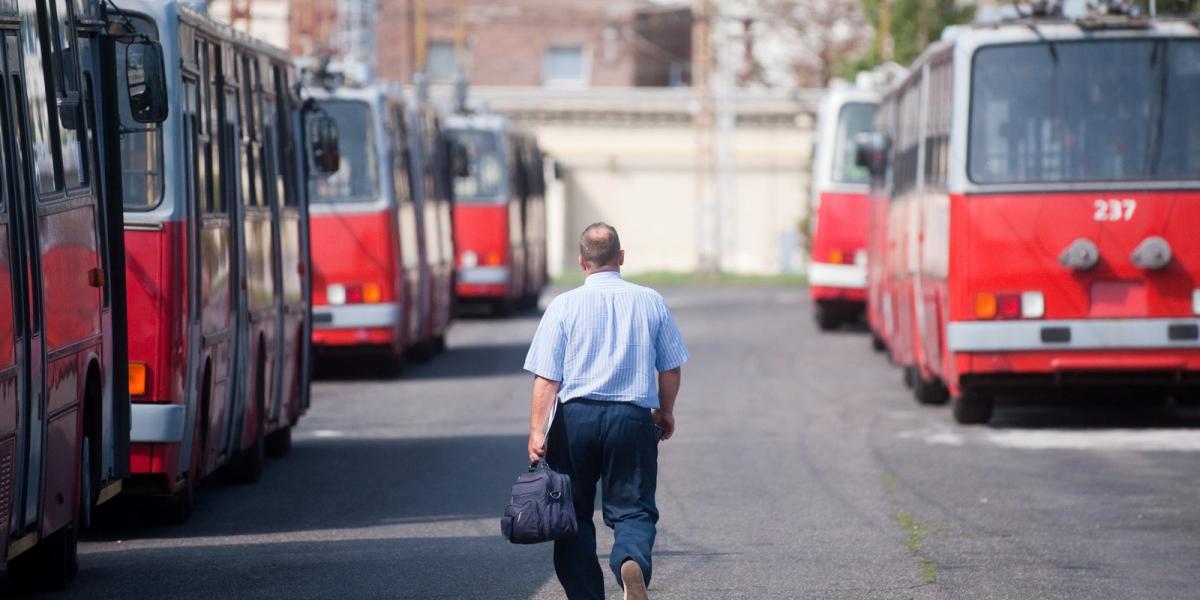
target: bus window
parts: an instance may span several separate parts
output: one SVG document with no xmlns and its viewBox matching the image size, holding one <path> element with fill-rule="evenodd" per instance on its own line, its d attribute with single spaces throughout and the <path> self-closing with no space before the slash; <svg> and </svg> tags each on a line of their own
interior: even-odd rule
<svg viewBox="0 0 1200 600">
<path fill-rule="evenodd" d="M 1200 119 L 1195 114 L 1194 99 L 1200 96 L 1200 42 L 1193 40 L 1098 40 L 1057 42 L 1053 49 L 1041 42 L 979 49 L 976 54 L 973 80 L 968 167 L 971 181 L 987 184 L 1008 183 L 1087 182 L 1193 178 L 1200 170 Z"/>
<path fill-rule="evenodd" d="M 505 171 L 500 150 L 498 135 L 494 132 L 471 130 L 452 131 L 452 135 L 461 146 L 468 160 L 468 174 L 461 177 L 456 176 L 454 180 L 454 193 L 455 199 L 462 202 L 495 201 L 505 201 Z"/>
<path fill-rule="evenodd" d="M 59 137 L 63 183 L 68 188 L 83 187 L 87 182 L 84 145 L 78 133 L 82 128 L 82 109 L 78 79 L 77 52 L 74 35 L 72 7 L 67 0 L 57 0 L 49 5 L 55 12 L 54 58 L 56 95 L 58 100 L 73 99 L 75 104 L 65 103 L 55 107 L 59 113 Z"/>
<path fill-rule="evenodd" d="M 163 178 L 162 169 L 163 159 L 162 132 L 159 124 L 139 123 L 133 119 L 127 93 L 118 93 L 118 109 L 122 126 L 126 131 L 121 134 L 121 163 L 123 202 L 124 210 L 151 210 L 159 204 L 163 191 Z M 128 38 L 124 43 L 118 42 L 116 46 L 116 72 L 118 79 L 116 86 L 118 90 L 124 90 L 126 86 L 125 50 L 128 45 Z M 138 30 L 154 36 L 154 25 L 146 20 L 134 17 L 130 20 Z"/>
<path fill-rule="evenodd" d="M 868 184 L 871 177 L 867 169 L 856 164 L 856 138 L 859 134 L 872 131 L 876 105 L 869 103 L 846 103 L 839 112 L 833 159 L 832 180 L 839 183 Z"/>
<path fill-rule="evenodd" d="M 377 184 L 377 169 L 374 134 L 371 124 L 370 107 L 365 102 L 354 101 L 330 100 L 321 103 L 322 107 L 337 123 L 340 139 L 355 142 L 342 144 L 340 169 L 334 174 L 316 179 L 316 193 L 312 201 L 320 203 L 370 202 L 375 199 Z"/>
</svg>

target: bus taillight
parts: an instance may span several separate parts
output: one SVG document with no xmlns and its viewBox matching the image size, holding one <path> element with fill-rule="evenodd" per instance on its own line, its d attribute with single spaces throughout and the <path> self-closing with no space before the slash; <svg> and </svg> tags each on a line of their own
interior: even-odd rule
<svg viewBox="0 0 1200 600">
<path fill-rule="evenodd" d="M 975 300 L 975 314 L 978 319 L 1010 319 L 1027 318 L 1032 319 L 1043 318 L 1045 311 L 1045 304 L 1044 295 L 1038 291 L 1028 291 L 1021 293 L 1010 293 L 998 294 L 990 292 L 983 292 L 976 295 Z"/>
<path fill-rule="evenodd" d="M 128 389 L 131 396 L 141 396 L 146 394 L 148 369 L 146 363 L 136 362 L 130 362 L 128 366 Z"/>
<path fill-rule="evenodd" d="M 332 284 L 327 287 L 326 294 L 327 300 L 330 305 L 337 305 L 371 303 L 378 303 L 383 300 L 382 287 L 379 283 L 368 283 L 364 284 Z"/>
</svg>

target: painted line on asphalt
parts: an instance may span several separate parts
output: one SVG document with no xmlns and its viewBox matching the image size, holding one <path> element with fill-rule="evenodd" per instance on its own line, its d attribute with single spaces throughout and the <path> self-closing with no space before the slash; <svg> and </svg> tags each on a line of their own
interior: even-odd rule
<svg viewBox="0 0 1200 600">
<path fill-rule="evenodd" d="M 1200 452 L 1200 429 L 1191 428 L 1179 429 L 1013 429 L 982 431 L 972 429 L 961 431 L 939 428 L 899 431 L 897 438 L 916 441 L 930 445 L 960 447 L 967 445 L 988 445 L 1009 449 L 1043 451 L 1049 450 L 1172 452 Z"/>
</svg>

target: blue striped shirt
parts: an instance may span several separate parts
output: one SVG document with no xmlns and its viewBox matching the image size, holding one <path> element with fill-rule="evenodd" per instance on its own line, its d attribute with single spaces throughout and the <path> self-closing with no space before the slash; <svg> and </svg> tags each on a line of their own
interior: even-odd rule
<svg viewBox="0 0 1200 600">
<path fill-rule="evenodd" d="M 556 297 L 546 309 L 533 340 L 523 368 L 540 377 L 561 383 L 558 398 L 562 401 L 579 398 L 604 401 L 629 402 L 648 408 L 659 408 L 657 373 L 679 367 L 688 360 L 688 353 L 678 328 L 661 295 L 651 289 L 625 282 L 617 272 L 603 272 L 589 275 L 582 286 Z"/>
</svg>

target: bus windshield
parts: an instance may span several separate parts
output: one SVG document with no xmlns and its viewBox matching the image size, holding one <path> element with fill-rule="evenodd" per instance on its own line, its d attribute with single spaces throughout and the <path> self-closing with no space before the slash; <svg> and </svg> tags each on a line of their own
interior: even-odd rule
<svg viewBox="0 0 1200 600">
<path fill-rule="evenodd" d="M 468 161 L 468 173 L 464 176 L 456 176 L 454 180 L 455 201 L 466 202 L 505 201 L 505 171 L 500 146 L 501 138 L 498 132 L 482 130 L 454 130 L 450 133 L 464 151 Z"/>
<path fill-rule="evenodd" d="M 856 154 L 856 144 L 855 139 L 858 134 L 871 131 L 877 106 L 872 103 L 847 103 L 840 109 L 836 134 L 836 143 L 833 156 L 832 180 L 839 183 L 866 184 L 870 183 L 870 174 L 867 168 L 857 165 L 855 160 Z"/>
<path fill-rule="evenodd" d="M 1196 98 L 1200 97 L 1200 40 L 1098 40 L 1032 43 L 982 48 L 975 54 L 970 119 L 968 175 L 976 183 L 1110 182 L 1148 180 L 1192 180 L 1200 170 L 1200 112 L 1195 109 Z"/>
<path fill-rule="evenodd" d="M 378 171 L 376 162 L 374 133 L 369 104 L 360 101 L 329 100 L 321 102 L 322 109 L 337 122 L 341 161 L 338 171 L 328 176 L 316 177 L 316 192 L 312 201 L 320 203 L 339 203 L 370 202 L 376 198 Z"/>
</svg>

